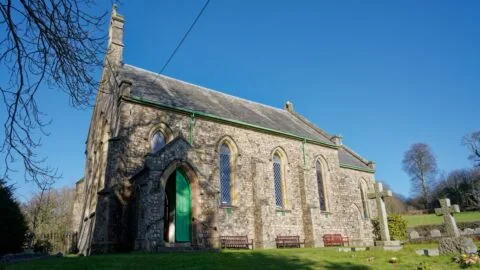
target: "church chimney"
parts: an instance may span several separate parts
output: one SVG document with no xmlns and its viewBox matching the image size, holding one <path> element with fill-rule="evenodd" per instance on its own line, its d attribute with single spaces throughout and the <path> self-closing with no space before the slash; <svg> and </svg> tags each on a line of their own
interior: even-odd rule
<svg viewBox="0 0 480 270">
<path fill-rule="evenodd" d="M 294 110 L 294 106 L 292 102 L 288 101 L 287 101 L 284 108 L 289 112 L 293 112 Z"/>
<path fill-rule="evenodd" d="M 340 135 L 334 135 L 331 139 L 334 143 L 335 145 L 340 146 L 342 145 L 342 142 L 343 136 L 339 134 Z"/>
<path fill-rule="evenodd" d="M 115 3 L 113 7 L 109 30 L 108 49 L 108 53 L 107 57 L 112 64 L 120 65 L 122 64 L 123 48 L 124 46 L 123 41 L 124 23 L 124 19 L 123 15 L 119 14 L 117 11 L 117 6 Z"/>
</svg>

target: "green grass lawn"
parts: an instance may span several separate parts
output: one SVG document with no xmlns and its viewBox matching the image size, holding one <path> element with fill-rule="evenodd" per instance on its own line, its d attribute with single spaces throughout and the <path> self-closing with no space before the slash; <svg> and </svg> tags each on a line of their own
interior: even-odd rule
<svg viewBox="0 0 480 270">
<path fill-rule="evenodd" d="M 407 215 L 403 216 L 408 223 L 408 227 L 413 227 L 421 225 L 426 225 L 443 224 L 443 216 L 437 216 L 434 214 L 429 214 L 427 215 Z M 454 215 L 457 223 L 461 222 L 465 222 L 480 221 L 480 212 L 462 212 Z"/>
<path fill-rule="evenodd" d="M 398 252 L 376 251 L 350 252 L 346 253 L 336 251 L 336 248 L 302 249 L 279 249 L 244 251 L 224 251 L 216 253 L 140 253 L 104 255 L 85 257 L 72 257 L 56 258 L 11 264 L 5 269 L 10 270 L 46 269 L 59 270 L 71 270 L 76 269 L 80 270 L 95 269 L 139 269 L 143 270 L 154 269 L 415 269 L 420 262 L 430 263 L 431 269 L 459 269 L 458 265 L 452 261 L 451 256 L 428 257 L 415 255 L 415 250 L 423 247 L 434 247 L 435 245 L 424 245 L 406 245 L 403 250 Z M 392 256 L 398 258 L 398 264 L 387 263 Z M 480 269 L 479 265 L 472 269 Z"/>
</svg>

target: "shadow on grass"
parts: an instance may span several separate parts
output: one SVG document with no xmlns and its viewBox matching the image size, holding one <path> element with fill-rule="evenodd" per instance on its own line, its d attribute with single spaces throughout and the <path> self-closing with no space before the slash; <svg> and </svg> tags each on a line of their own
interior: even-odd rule
<svg viewBox="0 0 480 270">
<path fill-rule="evenodd" d="M 151 269 L 158 269 L 163 266 L 168 266 L 168 269 L 301 269 L 318 269 L 314 261 L 287 255 L 278 255 L 253 252 L 243 252 L 239 252 L 197 253 L 144 253 L 99 255 L 86 257 L 68 257 L 18 263 L 8 265 L 7 270 L 47 269 L 58 270 L 81 270 L 100 269 L 104 270 L 113 269 L 117 270 L 136 269 L 146 270 Z"/>
<path fill-rule="evenodd" d="M 348 262 L 335 262 L 325 261 L 325 265 L 322 266 L 324 270 L 325 269 L 337 269 L 356 270 L 367 270 L 372 269 L 372 268 L 368 266 L 355 264 Z"/>
<path fill-rule="evenodd" d="M 348 262 L 334 262 L 322 259 L 316 260 L 313 258 L 301 257 L 291 252 L 273 252 L 229 251 L 227 252 L 218 252 L 212 253 L 208 252 L 194 253 L 147 253 L 117 254 L 101 255 L 85 257 L 67 257 L 13 264 L 8 266 L 7 270 L 49 269 L 54 270 L 81 270 L 100 269 L 104 270 L 113 269 L 117 270 L 136 269 L 142 270 L 157 269 L 167 266 L 168 269 L 296 269 L 300 270 L 321 269 L 358 269 L 363 270 L 372 269 L 368 266 L 355 264 Z"/>
</svg>

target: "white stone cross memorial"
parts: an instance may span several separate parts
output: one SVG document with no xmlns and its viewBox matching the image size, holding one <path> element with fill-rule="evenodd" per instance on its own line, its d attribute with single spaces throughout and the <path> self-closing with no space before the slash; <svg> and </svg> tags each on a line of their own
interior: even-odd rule
<svg viewBox="0 0 480 270">
<path fill-rule="evenodd" d="M 369 199 L 376 199 L 377 209 L 377 214 L 379 219 L 380 231 L 381 240 L 384 241 L 390 241 L 390 236 L 388 227 L 387 214 L 385 204 L 383 198 L 386 197 L 391 197 L 393 193 L 389 190 L 383 190 L 383 185 L 380 183 L 375 183 L 375 192 L 373 193 L 369 193 L 368 196 Z"/>
<path fill-rule="evenodd" d="M 449 199 L 441 199 L 439 200 L 441 207 L 442 208 L 436 208 L 435 210 L 435 214 L 439 216 L 443 215 L 447 235 L 453 237 L 459 237 L 460 233 L 457 226 L 454 218 L 451 213 L 458 213 L 460 212 L 459 207 L 458 205 L 451 205 Z"/>
</svg>

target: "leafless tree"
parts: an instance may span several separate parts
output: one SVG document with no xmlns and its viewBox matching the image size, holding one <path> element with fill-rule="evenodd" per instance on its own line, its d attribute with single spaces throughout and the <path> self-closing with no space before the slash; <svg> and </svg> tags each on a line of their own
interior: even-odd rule
<svg viewBox="0 0 480 270">
<path fill-rule="evenodd" d="M 428 207 L 429 195 L 429 191 L 434 180 L 437 170 L 436 158 L 428 145 L 423 143 L 414 143 L 411 147 L 405 154 L 402 162 L 403 166 L 403 170 L 411 177 L 412 187 L 412 191 L 417 194 L 421 194 L 423 201 L 423 203 L 426 210 Z"/>
<path fill-rule="evenodd" d="M 32 196 L 27 202 L 21 205 L 31 231 L 38 235 L 49 233 L 60 233 L 70 231 L 71 226 L 74 192 L 74 188 L 63 187 L 65 188 L 55 189 L 49 188 L 38 192 L 32 195 Z"/>
<path fill-rule="evenodd" d="M 387 213 L 392 214 L 400 214 L 408 212 L 409 208 L 409 206 L 407 203 L 407 199 L 403 196 L 402 195 L 395 192 L 392 192 L 393 196 L 391 197 L 386 197 L 385 200 L 385 204 L 387 212 Z M 382 182 L 384 190 L 392 190 L 390 186 L 386 182 Z"/>
<path fill-rule="evenodd" d="M 46 164 L 46 158 L 38 156 L 38 148 L 41 144 L 40 137 L 48 134 L 44 128 L 48 124 L 38 105 L 38 93 L 49 88 L 61 89 L 67 93 L 73 106 L 83 108 L 91 105 L 98 84 L 93 75 L 96 68 L 102 65 L 102 56 L 104 52 L 106 37 L 102 32 L 106 13 L 94 15 L 84 10 L 92 10 L 93 0 L 0 0 L 0 70 L 9 75 L 7 80 L 0 83 L 1 96 L 5 110 L 4 134 L 0 149 L 5 164 L 3 174 L 7 179 L 15 161 L 23 163 L 26 181 L 34 181 L 41 188 L 43 182 L 49 182 L 59 176 L 57 170 Z"/>
<path fill-rule="evenodd" d="M 480 167 L 480 131 L 476 131 L 469 134 L 465 135 L 462 140 L 462 144 L 468 147 L 471 152 L 469 159 L 473 161 L 475 165 L 476 166 Z"/>
<path fill-rule="evenodd" d="M 475 168 L 471 169 L 459 169 L 451 171 L 447 176 L 442 176 L 431 193 L 432 201 L 436 204 L 432 206 L 438 207 L 439 205 L 437 200 L 441 198 L 447 197 L 454 203 L 459 205 L 462 210 L 476 210 L 480 209 L 480 168 Z"/>
</svg>

